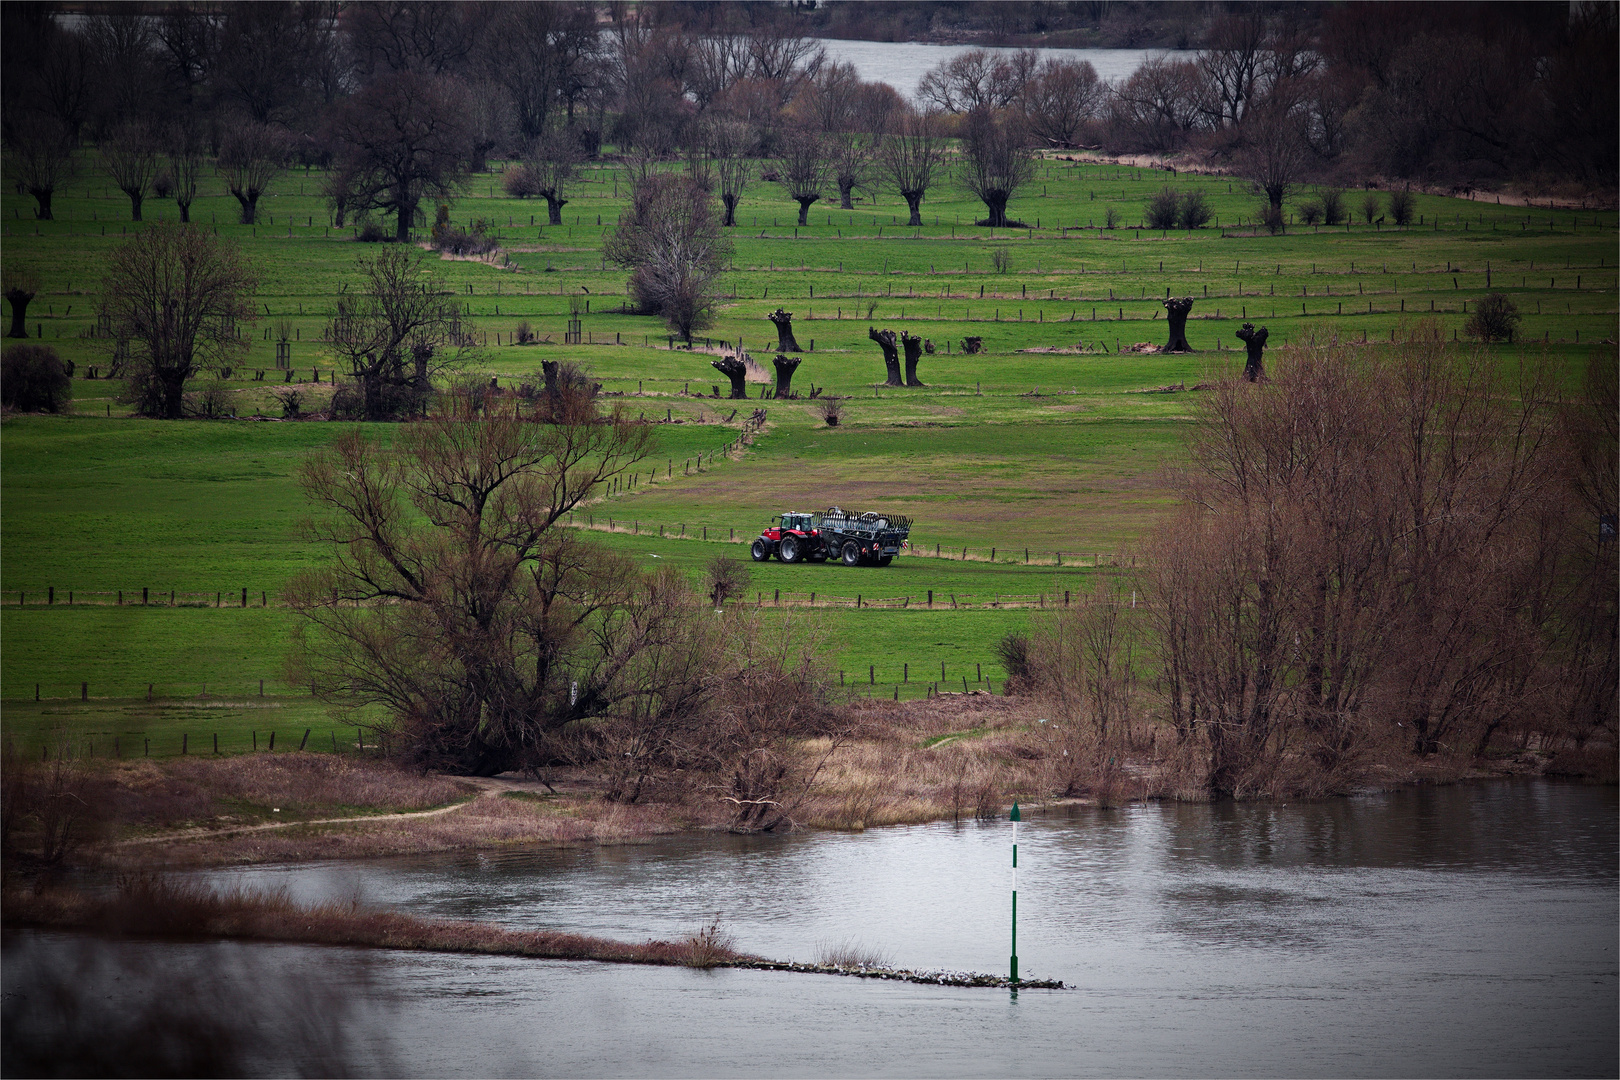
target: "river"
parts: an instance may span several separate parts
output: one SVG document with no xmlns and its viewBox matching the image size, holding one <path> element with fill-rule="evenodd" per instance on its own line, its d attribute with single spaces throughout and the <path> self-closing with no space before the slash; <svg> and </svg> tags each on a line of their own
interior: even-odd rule
<svg viewBox="0 0 1620 1080">
<path fill-rule="evenodd" d="M 1118 809 L 1066 808 L 1026 815 L 1020 841 L 1019 953 L 1022 976 L 1060 978 L 1073 989 L 1015 994 L 751 971 L 710 971 L 225 943 L 97 945 L 97 964 L 72 935 L 14 935 L 3 972 L 8 999 L 35 971 L 77 963 L 81 982 L 119 1001 L 131 972 L 209 973 L 221 982 L 202 1011 L 246 1013 L 228 986 L 247 983 L 295 1001 L 306 983 L 340 1004 L 342 1038 L 325 1046 L 355 1072 L 424 1075 L 727 1076 L 741 1075 L 1376 1076 L 1614 1076 L 1617 1070 L 1617 790 L 1537 781 L 1461 785 L 1295 804 L 1141 805 Z M 883 950 L 900 966 L 1005 972 L 1008 962 L 1009 825 L 1004 821 L 771 837 L 687 836 L 644 845 L 236 869 L 208 875 L 221 883 L 284 889 L 302 899 L 356 898 L 424 914 L 637 938 L 680 936 L 717 915 L 742 948 L 775 958 L 814 959 L 818 945 L 851 942 Z M 296 1039 L 261 1046 L 256 1072 L 297 1071 Z M 304 1019 L 318 1048 L 320 1017 Z M 329 1057 L 305 1071 L 331 1071 Z"/>
<path fill-rule="evenodd" d="M 978 46 L 928 44 L 916 42 L 893 43 L 836 39 L 817 39 L 815 43 L 825 50 L 829 60 L 851 64 L 861 79 L 870 82 L 886 82 L 908 99 L 915 101 L 918 86 L 926 71 Z M 1164 50 L 1035 48 L 1040 57 L 1090 62 L 1103 81 L 1112 83 L 1126 80 L 1152 55 L 1167 55 Z M 1017 49 L 986 46 L 987 51 L 996 55 L 1011 55 Z"/>
</svg>

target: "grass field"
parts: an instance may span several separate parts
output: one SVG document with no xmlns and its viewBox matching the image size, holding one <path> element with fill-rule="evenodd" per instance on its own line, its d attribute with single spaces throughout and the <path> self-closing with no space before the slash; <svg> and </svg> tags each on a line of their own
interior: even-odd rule
<svg viewBox="0 0 1620 1080">
<path fill-rule="evenodd" d="M 1026 604 L 1055 603 L 1123 560 L 1172 503 L 1162 470 L 1179 456 L 1197 392 L 1143 393 L 1236 371 L 1244 354 L 1232 335 L 1245 318 L 1269 327 L 1273 346 L 1317 337 L 1378 344 L 1428 318 L 1449 338 L 1487 289 L 1508 293 L 1524 316 L 1520 346 L 1493 346 L 1505 364 L 1542 353 L 1574 384 L 1597 340 L 1616 337 L 1616 214 L 1418 195 L 1419 224 L 1402 229 L 1364 223 L 1255 234 L 1255 199 L 1240 181 L 1054 159 L 1009 210 L 1031 228 L 993 231 L 972 225 L 983 209 L 952 182 L 930 191 L 921 230 L 901 226 L 905 205 L 887 191 L 849 211 L 820 207 L 797 229 L 795 206 L 770 184 L 752 184 L 741 205 L 725 299 L 696 351 L 674 348 L 658 320 L 619 313 L 625 275 L 600 263 L 600 240 L 628 199 L 624 173 L 608 163 L 587 170 L 557 228 L 535 224 L 544 206 L 501 197 L 498 176 L 478 175 L 452 210 L 458 224 L 482 217 L 499 228 L 505 253 L 495 261 L 435 260 L 488 341 L 466 374 L 537 384 L 542 358 L 579 361 L 629 413 L 657 423 L 655 450 L 626 488 L 583 506 L 576 522 L 649 566 L 665 559 L 695 574 L 782 510 L 878 506 L 915 517 L 914 553 L 885 569 L 754 565 L 750 602 L 815 603 L 834 644 L 829 662 L 871 693 L 922 696 L 937 682 L 1000 685 L 993 644 L 1030 617 Z M 153 740 L 152 753 L 178 752 L 180 734 L 219 730 L 222 749 L 250 746 L 254 730 L 315 728 L 310 745 L 353 737 L 281 677 L 290 617 L 277 598 L 288 577 L 320 557 L 295 534 L 305 508 L 295 479 L 299 459 L 340 430 L 330 423 L 152 422 L 128 418 L 112 381 L 82 377 L 108 357 L 92 334 L 103 255 L 130 230 L 128 201 L 88 164 L 56 200 L 57 222 L 32 222 L 32 200 L 0 192 L 5 268 L 30 268 L 43 283 L 26 322 L 79 367 L 72 417 L 9 417 L 0 433 L 0 686 L 6 731 L 37 743 L 65 730 Z M 262 320 L 231 389 L 240 415 L 279 418 L 273 325 L 291 329 L 294 373 L 315 408 L 330 391 L 335 359 L 319 340 L 338 288 L 374 250 L 329 225 L 316 173 L 296 170 L 278 180 L 255 228 L 234 225 L 236 205 L 216 178 L 206 182 L 192 218 L 239 240 L 261 274 Z M 845 398 L 841 425 L 823 426 L 807 399 L 737 403 L 713 399 L 721 342 L 741 343 L 767 368 L 775 334 L 765 315 L 779 305 L 791 309 L 804 355 L 793 386 Z M 1131 224 L 1163 183 L 1204 190 L 1217 218 L 1195 233 L 1097 229 L 1109 207 Z M 868 326 L 911 330 L 937 346 L 918 368 L 926 389 L 887 389 Z M 1165 343 L 1165 294 L 1195 296 L 1187 356 L 1127 351 L 1134 342 Z M 584 345 L 560 345 L 571 296 L 590 290 Z M 769 423 L 746 447 L 728 455 L 753 407 L 766 408 Z M 542 344 L 511 345 L 518 323 L 529 322 Z M 173 206 L 151 199 L 147 218 L 174 217 Z M 983 337 L 985 353 L 962 355 L 965 335 Z"/>
</svg>

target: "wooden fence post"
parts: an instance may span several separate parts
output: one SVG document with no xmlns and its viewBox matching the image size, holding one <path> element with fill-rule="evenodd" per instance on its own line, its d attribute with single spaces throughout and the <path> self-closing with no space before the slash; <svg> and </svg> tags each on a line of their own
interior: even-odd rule
<svg viewBox="0 0 1620 1080">
<path fill-rule="evenodd" d="M 276 733 L 273 729 L 270 733 L 268 748 L 269 752 L 273 753 L 274 751 Z"/>
<path fill-rule="evenodd" d="M 306 728 L 306 730 L 298 748 L 300 752 L 304 751 L 306 746 L 312 729 Z"/>
<path fill-rule="evenodd" d="M 88 701 L 88 685 L 87 681 L 81 683 L 81 701 Z"/>
<path fill-rule="evenodd" d="M 185 756 L 188 754 L 188 734 L 183 733 L 182 738 L 182 755 Z"/>
</svg>

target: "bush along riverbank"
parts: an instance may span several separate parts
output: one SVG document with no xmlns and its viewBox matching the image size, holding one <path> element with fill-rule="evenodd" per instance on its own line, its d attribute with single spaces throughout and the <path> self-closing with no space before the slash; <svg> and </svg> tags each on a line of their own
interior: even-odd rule
<svg viewBox="0 0 1620 1080">
<path fill-rule="evenodd" d="M 152 873 L 121 874 L 114 889 L 95 893 L 59 886 L 5 889 L 1 907 L 5 928 L 83 931 L 107 936 L 168 939 L 206 938 L 367 947 L 422 951 L 705 968 L 731 968 L 843 976 L 973 988 L 1060 989 L 1061 980 L 1012 980 L 986 974 L 774 961 L 740 952 L 717 919 L 683 939 L 631 943 L 549 930 L 521 931 L 476 922 L 438 920 L 350 903 L 299 904 L 280 892 L 263 893 L 217 889 Z"/>
</svg>

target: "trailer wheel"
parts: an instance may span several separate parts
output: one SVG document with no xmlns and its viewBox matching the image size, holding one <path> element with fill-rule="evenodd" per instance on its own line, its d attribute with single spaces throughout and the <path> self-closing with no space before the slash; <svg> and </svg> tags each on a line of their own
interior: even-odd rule
<svg viewBox="0 0 1620 1080">
<path fill-rule="evenodd" d="M 769 560 L 770 550 L 763 538 L 757 538 L 753 543 L 750 550 L 753 560 L 761 562 Z"/>
<path fill-rule="evenodd" d="M 892 562 L 893 556 L 882 556 L 877 561 L 879 566 L 888 566 Z"/>
<path fill-rule="evenodd" d="M 841 549 L 841 561 L 847 566 L 856 566 L 860 560 L 860 550 L 857 544 L 852 540 L 846 540 Z"/>
<path fill-rule="evenodd" d="M 778 557 L 782 562 L 793 563 L 800 560 L 802 544 L 798 538 L 791 535 L 782 537 L 778 547 Z"/>
</svg>

